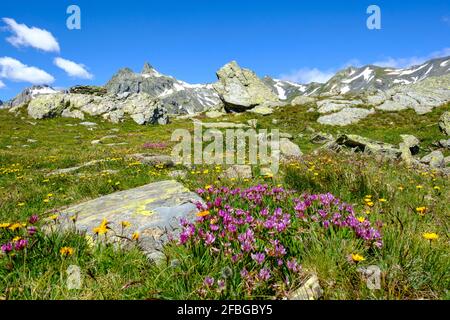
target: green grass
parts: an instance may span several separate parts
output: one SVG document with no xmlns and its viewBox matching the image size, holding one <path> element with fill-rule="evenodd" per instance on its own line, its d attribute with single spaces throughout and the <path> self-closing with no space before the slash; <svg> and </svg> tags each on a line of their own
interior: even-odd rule
<svg viewBox="0 0 450 320">
<path fill-rule="evenodd" d="M 394 113 L 377 113 L 353 125 L 342 127 L 327 127 L 315 122 L 319 114 L 306 112 L 307 107 L 286 107 L 269 116 L 257 116 L 250 114 L 228 115 L 228 121 L 241 122 L 254 118 L 258 119 L 258 128 L 276 128 L 294 135 L 294 140 L 307 155 L 301 162 L 281 167 L 281 174 L 273 179 L 256 178 L 249 181 L 219 180 L 222 169 L 211 167 L 191 169 L 182 181 L 191 190 L 208 185 L 226 185 L 230 187 L 247 187 L 263 182 L 305 192 L 323 193 L 330 192 L 355 206 L 356 210 L 370 220 L 383 222 L 384 249 L 374 252 L 368 251 L 362 266 L 377 265 L 382 269 L 382 290 L 368 290 L 355 265 L 347 263 L 347 256 L 354 248 L 343 239 L 314 233 L 312 229 L 304 235 L 302 245 L 297 244 L 303 269 L 317 273 L 326 299 L 448 299 L 450 283 L 449 230 L 449 207 L 450 197 L 448 179 L 432 172 L 419 172 L 396 163 L 380 161 L 364 156 L 359 157 L 343 155 L 311 154 L 317 145 L 311 144 L 305 130 L 308 126 L 316 130 L 334 134 L 351 133 L 395 144 L 401 141 L 400 134 L 412 134 L 421 139 L 421 152 L 426 153 L 434 142 L 445 137 L 439 131 L 436 123 L 443 112 L 450 109 L 447 105 L 421 117 L 410 110 Z M 0 222 L 23 222 L 33 214 L 48 217 L 54 210 L 119 190 L 124 190 L 155 181 L 168 179 L 169 170 L 138 165 L 127 159 L 126 155 L 141 152 L 170 153 L 170 137 L 175 128 L 193 129 L 191 120 L 176 120 L 166 126 L 140 126 L 130 121 L 117 125 L 101 121 L 100 117 L 86 120 L 99 123 L 95 131 L 79 125 L 79 120 L 61 118 L 36 121 L 28 119 L 25 114 L 16 117 L 4 110 L 0 110 Z M 40 235 L 25 256 L 0 257 L 0 299 L 203 299 L 199 292 L 205 276 L 220 272 L 229 264 L 226 260 L 216 259 L 187 247 L 171 244 L 165 248 L 166 260 L 160 265 L 151 264 L 138 249 L 115 248 L 109 245 L 96 245 L 92 248 L 82 234 L 64 234 Z M 68 290 L 66 286 L 66 268 L 72 264 L 81 266 L 83 274 L 83 286 L 81 290 Z M 52 170 L 70 167 L 100 159 L 105 161 L 69 174 L 48 176 Z M 265 290 L 253 296 L 238 290 L 227 295 L 209 294 L 208 298 L 267 298 Z M 126 142 L 126 145 L 92 145 L 90 141 L 112 134 L 119 136 L 108 142 Z M 163 150 L 145 150 L 142 145 L 147 142 L 167 142 L 169 147 Z M 70 257 L 62 258 L 58 250 L 64 246 L 74 247 L 76 252 Z M 424 232 L 437 232 L 439 239 L 431 243 L 421 237 Z M 375 205 L 367 209 L 362 198 L 371 194 Z M 420 205 L 428 208 L 423 217 L 415 211 Z M 13 235 L 0 231 L 2 244 Z M 272 124 L 273 119 L 279 120 L 277 125 Z M 35 138 L 35 144 L 26 140 Z M 110 174 L 103 170 L 116 170 Z M 378 202 L 382 197 L 388 202 Z M 180 261 L 174 266 L 173 260 Z"/>
</svg>

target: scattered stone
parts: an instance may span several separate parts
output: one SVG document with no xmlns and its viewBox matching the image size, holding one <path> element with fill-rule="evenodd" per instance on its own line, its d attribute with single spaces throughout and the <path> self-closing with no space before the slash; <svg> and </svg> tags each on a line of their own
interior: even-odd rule
<svg viewBox="0 0 450 320">
<path fill-rule="evenodd" d="M 412 135 L 411 135 L 403 134 L 405 135 L 400 135 L 403 141 L 401 144 L 405 147 L 409 148 L 410 151 L 412 155 L 415 155 L 419 153 L 420 147 L 419 148 L 420 141 L 419 139 Z"/>
<path fill-rule="evenodd" d="M 249 165 L 234 165 L 230 167 L 222 174 L 221 178 L 235 179 L 249 179 L 253 177 L 252 172 L 251 166 Z"/>
<path fill-rule="evenodd" d="M 438 144 L 439 147 L 450 149 L 450 139 L 444 140 L 446 139 L 443 139 L 439 141 Z"/>
<path fill-rule="evenodd" d="M 273 113 L 273 109 L 269 107 L 263 106 L 258 106 L 254 108 L 253 108 L 247 111 L 254 113 L 265 116 L 265 115 L 269 115 Z"/>
<path fill-rule="evenodd" d="M 444 164 L 446 167 L 449 163 L 450 165 L 450 156 L 448 156 L 444 158 Z"/>
<path fill-rule="evenodd" d="M 279 135 L 280 138 L 293 139 L 293 138 L 292 134 L 284 132 L 280 132 Z"/>
<path fill-rule="evenodd" d="M 395 101 L 387 100 L 389 101 L 386 101 L 380 105 L 376 107 L 376 109 L 384 111 L 399 111 L 407 109 L 408 107 L 399 103 Z"/>
<path fill-rule="evenodd" d="M 388 158 L 395 159 L 399 158 L 401 154 L 400 150 L 389 144 L 373 140 L 363 137 L 356 135 L 342 135 L 335 140 L 337 144 L 351 148 L 356 151 L 365 152 L 371 154 L 381 155 Z"/>
<path fill-rule="evenodd" d="M 345 108 L 357 106 L 363 104 L 363 101 L 359 100 L 351 100 L 331 99 L 326 99 L 317 102 L 318 112 L 321 113 L 327 113 L 339 111 Z"/>
<path fill-rule="evenodd" d="M 128 156 L 128 157 L 140 162 L 145 165 L 151 166 L 155 166 L 172 167 L 175 165 L 172 158 L 170 156 L 164 155 L 160 155 L 144 154 L 140 153 L 138 154 L 133 154 Z"/>
<path fill-rule="evenodd" d="M 100 140 L 92 140 L 91 143 L 93 145 L 101 144 L 103 142 Z"/>
<path fill-rule="evenodd" d="M 432 168 L 443 168 L 445 163 L 444 160 L 444 156 L 442 152 L 437 150 L 438 151 L 434 151 L 420 159 L 420 163 L 421 162 L 428 165 Z"/>
<path fill-rule="evenodd" d="M 312 275 L 305 283 L 290 296 L 289 300 L 316 300 L 323 296 L 323 290 L 320 285 L 317 275 Z"/>
<path fill-rule="evenodd" d="M 118 136 L 116 135 L 109 135 L 105 136 L 101 138 L 100 139 L 101 142 L 103 142 L 107 140 L 118 138 Z"/>
<path fill-rule="evenodd" d="M 333 125 L 344 126 L 355 123 L 365 118 L 370 115 L 375 113 L 375 109 L 350 108 L 345 108 L 340 111 L 336 113 L 331 114 L 322 116 L 318 118 L 317 122 L 327 125 Z"/>
<path fill-rule="evenodd" d="M 280 144 L 279 142 L 280 152 L 280 156 L 283 158 L 297 158 L 302 156 L 302 153 L 298 145 L 290 141 L 289 139 L 285 138 L 280 138 Z"/>
<path fill-rule="evenodd" d="M 27 139 L 27 142 L 30 143 L 35 143 L 38 141 L 34 139 Z"/>
<path fill-rule="evenodd" d="M 315 144 L 323 144 L 327 142 L 335 140 L 334 139 L 334 137 L 330 134 L 319 132 L 318 133 L 314 133 L 309 141 Z"/>
<path fill-rule="evenodd" d="M 106 219 L 110 228 L 120 233 L 122 220 L 130 222 L 131 226 L 125 229 L 123 235 L 131 239 L 131 235 L 136 231 L 140 235 L 138 244 L 149 257 L 155 257 L 155 252 L 160 252 L 164 243 L 178 236 L 180 231 L 180 219 L 184 218 L 189 221 L 194 221 L 197 211 L 196 202 L 203 202 L 200 197 L 186 188 L 181 184 L 172 180 L 167 180 L 153 183 L 129 190 L 117 192 L 70 207 L 60 214 L 58 231 L 68 230 L 75 227 L 77 231 L 86 233 L 93 236 L 93 229 L 97 227 Z M 116 237 L 112 235 L 104 238 L 109 242 L 118 243 L 133 243 Z M 70 220 L 73 215 L 77 217 L 76 223 Z"/>
<path fill-rule="evenodd" d="M 450 113 L 449 111 L 445 111 L 441 116 L 439 120 L 439 127 L 442 132 L 447 135 L 450 136 Z"/>
<path fill-rule="evenodd" d="M 101 160 L 93 160 L 85 163 L 78 166 L 55 170 L 47 174 L 47 176 L 63 174 L 71 173 L 85 167 L 92 166 L 99 163 L 104 162 L 107 160 L 99 159 Z"/>
<path fill-rule="evenodd" d="M 277 119 L 272 119 L 272 124 L 276 125 L 277 124 L 279 123 L 279 120 Z"/>
<path fill-rule="evenodd" d="M 79 123 L 80 125 L 88 127 L 93 127 L 97 126 L 97 123 L 91 122 L 83 122 Z"/>
<path fill-rule="evenodd" d="M 307 96 L 297 96 L 291 101 L 291 105 L 295 106 L 300 105 L 304 105 L 313 103 L 316 101 L 315 98 Z"/>
<path fill-rule="evenodd" d="M 221 117 L 225 115 L 225 113 L 213 110 L 211 111 L 209 111 L 205 113 L 205 116 L 209 118 L 217 118 Z"/>
</svg>

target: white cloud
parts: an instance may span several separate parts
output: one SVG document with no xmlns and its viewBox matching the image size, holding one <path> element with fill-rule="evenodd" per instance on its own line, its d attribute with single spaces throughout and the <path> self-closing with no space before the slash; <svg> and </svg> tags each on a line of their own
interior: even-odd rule
<svg viewBox="0 0 450 320">
<path fill-rule="evenodd" d="M 1 88 L 5 87 L 5 85 L 0 79 L 0 88 Z"/>
<path fill-rule="evenodd" d="M 302 68 L 291 72 L 288 74 L 284 74 L 280 75 L 280 79 L 294 82 L 299 83 L 307 84 L 313 82 L 326 83 L 335 73 L 330 70 L 323 71 L 316 68 Z"/>
<path fill-rule="evenodd" d="M 14 19 L 10 18 L 5 18 L 1 19 L 7 24 L 7 29 L 14 34 L 6 39 L 6 40 L 14 46 L 17 47 L 31 47 L 42 50 L 48 52 L 59 52 L 60 50 L 59 44 L 55 38 L 49 31 L 35 27 L 29 27 L 26 25 L 17 23 Z"/>
<path fill-rule="evenodd" d="M 53 76 L 42 70 L 36 67 L 28 66 L 13 58 L 9 57 L 0 57 L 0 77 L 3 78 L 18 82 L 28 82 L 34 84 L 49 84 L 55 81 Z"/>
<path fill-rule="evenodd" d="M 306 67 L 295 70 L 290 73 L 286 74 L 281 74 L 278 79 L 285 80 L 295 82 L 297 83 L 308 84 L 312 82 L 325 83 L 336 74 L 337 71 L 350 67 L 361 67 L 362 65 L 361 61 L 357 59 L 351 59 L 337 68 L 332 68 L 325 70 L 321 70 L 317 68 L 310 68 Z"/>
<path fill-rule="evenodd" d="M 92 79 L 93 75 L 87 71 L 85 66 L 83 64 L 79 64 L 69 60 L 58 57 L 54 59 L 54 64 L 65 71 L 69 76 L 74 77 L 86 79 Z"/>
<path fill-rule="evenodd" d="M 437 58 L 442 57 L 450 56 L 450 48 L 445 48 L 438 51 L 433 52 L 426 56 L 414 56 L 410 57 L 398 58 L 387 57 L 386 59 L 374 62 L 373 64 L 377 66 L 383 67 L 402 68 L 407 68 L 412 66 L 421 64 L 428 60 Z"/>
</svg>

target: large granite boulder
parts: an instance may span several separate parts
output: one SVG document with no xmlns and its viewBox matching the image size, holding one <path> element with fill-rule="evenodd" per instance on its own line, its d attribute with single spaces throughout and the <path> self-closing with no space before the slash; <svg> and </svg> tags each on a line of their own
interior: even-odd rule
<svg viewBox="0 0 450 320">
<path fill-rule="evenodd" d="M 65 104 L 64 95 L 60 94 L 50 94 L 46 95 L 41 95 L 33 99 L 29 102 L 27 110 L 29 116 L 35 119 L 40 119 L 49 118 L 61 115 L 62 111 L 64 110 L 66 106 Z"/>
<path fill-rule="evenodd" d="M 98 235 L 100 240 L 117 243 L 131 243 L 132 233 L 139 232 L 138 244 L 149 257 L 153 257 L 171 237 L 176 237 L 180 229 L 180 219 L 194 220 L 198 211 L 196 202 L 202 202 L 200 197 L 186 188 L 181 184 L 173 180 L 168 180 L 148 184 L 140 187 L 124 191 L 117 192 L 70 207 L 64 210 L 59 217 L 60 230 L 74 229 L 95 237 L 94 230 L 106 219 L 109 229 L 106 235 Z M 123 221 L 130 222 L 129 226 L 125 228 L 121 227 Z M 76 222 L 71 221 L 71 217 L 76 217 Z M 123 240 L 126 236 L 129 240 Z"/>
<path fill-rule="evenodd" d="M 265 103 L 279 103 L 279 99 L 265 83 L 262 80 L 258 78 L 256 74 L 250 70 L 241 68 L 234 60 L 224 66 L 217 72 L 218 82 L 213 85 L 214 89 L 216 90 L 224 104 L 227 111 L 235 111 L 240 112 L 248 110 Z"/>
</svg>

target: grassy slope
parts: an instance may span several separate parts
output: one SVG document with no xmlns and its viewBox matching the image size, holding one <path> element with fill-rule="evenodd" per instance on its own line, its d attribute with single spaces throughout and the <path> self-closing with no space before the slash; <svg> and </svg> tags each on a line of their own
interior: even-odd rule
<svg viewBox="0 0 450 320">
<path fill-rule="evenodd" d="M 345 158 L 338 157 L 327 165 L 323 165 L 324 159 L 310 156 L 308 168 L 299 164 L 284 169 L 286 178 L 272 181 L 301 191 L 332 192 L 344 200 L 361 206 L 363 194 L 370 193 L 375 197 L 389 199 L 383 208 L 378 202 L 372 211 L 388 226 L 385 237 L 385 249 L 381 255 L 372 256 L 370 262 L 381 265 L 386 272 L 382 291 L 368 291 L 358 278 L 355 270 L 348 271 L 343 253 L 339 246 L 316 247 L 303 257 L 303 265 L 317 271 L 327 298 L 448 298 L 449 276 L 448 236 L 449 198 L 448 181 L 431 174 L 413 172 L 393 164 L 385 165 L 363 157 L 356 164 Z M 167 126 L 140 126 L 130 122 L 117 125 L 90 118 L 99 124 L 98 129 L 91 131 L 82 126 L 67 126 L 81 121 L 70 119 L 49 119 L 30 124 L 27 118 L 14 117 L 5 110 L 0 110 L 0 222 L 22 221 L 32 214 L 49 215 L 51 210 L 109 193 L 167 178 L 167 171 L 136 165 L 123 157 L 127 154 L 154 151 L 142 149 L 145 142 L 169 142 L 174 128 L 193 127 L 189 120 L 177 121 Z M 150 264 L 138 250 L 125 251 L 103 246 L 89 249 L 84 238 L 74 235 L 55 236 L 43 238 L 35 257 L 13 263 L 0 258 L 0 297 L 11 298 L 196 298 L 196 289 L 208 271 L 220 266 L 205 265 L 182 248 L 167 248 L 168 261 L 175 257 L 185 262 L 178 270 Z M 260 128 L 277 128 L 295 135 L 295 140 L 306 153 L 316 147 L 309 142 L 306 135 L 298 137 L 307 126 L 330 133 L 354 133 L 392 143 L 399 143 L 401 134 L 413 134 L 422 139 L 423 154 L 432 142 L 444 138 L 435 125 L 441 113 L 450 109 L 448 104 L 422 117 L 409 110 L 397 113 L 383 113 L 371 116 L 356 124 L 345 127 L 325 127 L 315 122 L 318 114 L 306 112 L 307 107 L 289 107 L 264 117 L 247 114 L 226 116 L 229 121 L 240 122 L 256 117 Z M 64 272 L 68 264 L 78 264 L 84 270 L 88 270 L 82 292 L 67 290 L 64 285 Z M 183 183 L 193 188 L 216 183 L 221 169 L 204 172 L 202 168 L 187 177 Z M 74 174 L 46 177 L 48 171 L 72 166 L 96 159 L 110 159 L 99 164 L 81 169 Z M 121 146 L 91 145 L 91 141 L 114 133 L 119 137 L 110 142 L 128 142 Z M 427 245 L 421 237 L 421 233 L 427 231 L 438 232 L 441 237 L 435 248 Z M 63 245 L 78 248 L 71 259 L 61 259 L 58 249 Z M 422 205 L 431 208 L 431 214 L 424 217 L 418 217 L 413 208 Z M 249 186 L 250 182 L 225 181 L 220 183 L 238 186 Z M 393 191 L 401 185 L 406 187 L 403 195 Z M 119 170 L 114 174 L 105 174 L 101 170 Z M 421 193 L 414 188 L 419 184 L 426 189 Z M 314 171 L 318 172 L 317 179 L 309 174 Z M 169 148 L 155 152 L 170 153 Z M 250 183 L 255 184 L 264 179 L 255 179 Z M 272 118 L 279 121 L 277 125 L 272 125 Z M 442 189 L 438 192 L 432 188 L 436 185 Z M 30 139 L 37 139 L 36 143 L 26 142 Z M 171 281 L 178 276 L 180 281 Z"/>
</svg>

